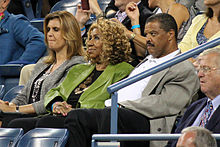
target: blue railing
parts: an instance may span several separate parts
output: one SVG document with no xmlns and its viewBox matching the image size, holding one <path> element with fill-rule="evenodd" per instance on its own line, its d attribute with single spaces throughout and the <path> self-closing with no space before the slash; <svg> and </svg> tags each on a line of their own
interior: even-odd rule
<svg viewBox="0 0 220 147">
<path fill-rule="evenodd" d="M 97 141 L 103 141 L 107 142 L 105 143 L 109 146 L 115 146 L 110 143 L 105 141 L 111 141 L 113 140 L 116 141 L 137 141 L 160 140 L 160 141 L 165 140 L 176 140 L 182 135 L 180 134 L 96 134 L 92 136 L 92 141 L 91 145 L 92 147 L 96 147 L 98 146 Z M 212 134 L 212 135 L 216 140 L 220 140 L 220 134 Z M 119 145 L 114 145 L 117 146 Z"/>
<path fill-rule="evenodd" d="M 129 78 L 127 78 L 114 84 L 109 86 L 107 89 L 110 94 L 112 94 L 111 103 L 111 134 L 117 134 L 117 120 L 118 116 L 117 101 L 117 91 L 124 87 L 125 87 L 140 80 L 156 73 L 167 68 L 194 56 L 199 54 L 205 50 L 211 48 L 216 47 L 214 46 L 220 45 L 220 38 L 218 38 L 204 44 L 197 47 L 179 55 L 174 58 L 167 61 L 154 67 L 147 70 L 141 73 Z"/>
</svg>

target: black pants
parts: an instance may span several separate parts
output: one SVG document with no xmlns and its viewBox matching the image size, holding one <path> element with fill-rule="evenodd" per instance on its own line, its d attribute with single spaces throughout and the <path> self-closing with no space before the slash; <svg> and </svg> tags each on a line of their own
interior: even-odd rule
<svg viewBox="0 0 220 147">
<path fill-rule="evenodd" d="M 18 118 L 11 121 L 8 125 L 8 127 L 13 128 L 23 128 L 24 132 L 25 133 L 32 129 L 37 128 L 64 128 L 64 123 L 65 117 L 61 116 L 45 115 L 47 116 L 40 117 L 24 118 Z"/>
<path fill-rule="evenodd" d="M 107 108 L 103 109 L 77 109 L 70 112 L 69 112 L 65 121 L 65 126 L 63 127 L 67 128 L 70 132 L 70 134 L 68 142 L 66 146 L 83 147 L 90 147 L 91 145 L 91 139 L 93 134 L 103 133 L 104 134 L 109 134 L 110 132 L 110 108 Z M 128 133 L 132 134 L 139 133 L 149 133 L 150 131 L 150 126 L 148 118 L 134 111 L 127 109 L 123 108 L 119 108 L 118 115 L 118 133 Z M 149 142 L 132 141 L 128 141 L 126 142 L 121 142 L 121 147 L 147 147 L 149 146 Z"/>
</svg>

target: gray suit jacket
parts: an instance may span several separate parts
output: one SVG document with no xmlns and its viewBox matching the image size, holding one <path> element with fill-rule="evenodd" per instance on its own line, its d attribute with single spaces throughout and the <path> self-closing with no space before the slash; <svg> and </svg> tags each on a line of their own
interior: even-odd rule
<svg viewBox="0 0 220 147">
<path fill-rule="evenodd" d="M 44 106 L 44 97 L 45 95 L 50 89 L 58 86 L 58 84 L 62 82 L 70 68 L 76 64 L 85 63 L 85 61 L 83 57 L 81 56 L 74 56 L 69 60 L 65 61 L 62 65 L 49 75 L 44 81 L 41 88 L 40 97 L 40 101 L 33 103 L 32 104 L 37 114 L 42 114 L 47 112 Z M 44 60 L 42 58 L 36 65 L 32 73 L 32 75 L 30 79 L 25 86 L 20 95 L 19 93 L 18 96 L 11 101 L 13 103 L 17 105 L 24 105 L 28 104 L 29 100 L 31 97 L 31 88 L 35 79 L 50 66 L 50 64 L 46 64 L 42 61 Z"/>
<path fill-rule="evenodd" d="M 199 88 L 199 81 L 195 69 L 192 64 L 188 61 L 184 61 L 164 70 L 153 75 L 150 80 L 148 84 L 144 90 L 141 98 L 134 101 L 125 101 L 120 103 L 127 108 L 133 110 L 142 114 L 150 119 L 150 133 L 156 134 L 163 133 L 171 133 L 172 128 L 175 122 L 176 118 L 181 112 L 185 108 L 189 105 L 193 97 L 197 92 Z M 151 147 L 161 147 L 166 145 L 167 141 L 151 141 L 150 144 Z"/>
</svg>

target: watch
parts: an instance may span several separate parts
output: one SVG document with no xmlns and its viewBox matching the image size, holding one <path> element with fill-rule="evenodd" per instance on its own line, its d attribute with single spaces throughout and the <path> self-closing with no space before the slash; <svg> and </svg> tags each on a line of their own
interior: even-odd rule
<svg viewBox="0 0 220 147">
<path fill-rule="evenodd" d="M 20 106 L 16 105 L 16 112 L 19 112 L 19 107 Z"/>
</svg>

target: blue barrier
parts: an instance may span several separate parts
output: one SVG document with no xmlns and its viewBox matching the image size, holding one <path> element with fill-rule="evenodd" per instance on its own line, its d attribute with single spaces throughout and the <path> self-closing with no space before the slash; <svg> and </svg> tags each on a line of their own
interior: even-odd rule
<svg viewBox="0 0 220 147">
<path fill-rule="evenodd" d="M 176 140 L 182 135 L 180 134 L 96 134 L 92 136 L 92 142 L 91 146 L 93 147 L 97 147 L 97 141 L 132 141 L 139 141 L 156 140 Z M 220 134 L 212 134 L 212 135 L 216 140 L 220 140 Z"/>
</svg>

